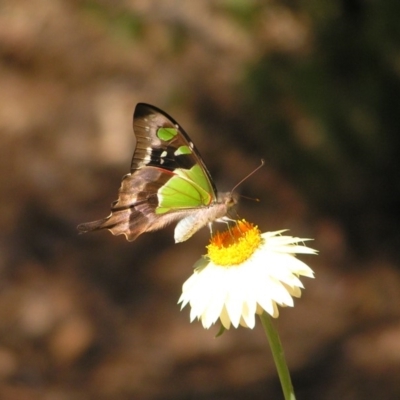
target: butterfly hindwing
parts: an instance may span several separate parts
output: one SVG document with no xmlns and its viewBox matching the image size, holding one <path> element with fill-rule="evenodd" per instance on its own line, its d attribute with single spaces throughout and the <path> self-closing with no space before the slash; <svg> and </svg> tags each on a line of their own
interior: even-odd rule
<svg viewBox="0 0 400 400">
<path fill-rule="evenodd" d="M 113 203 L 111 209 L 111 214 L 107 217 L 101 220 L 79 225 L 79 230 L 84 232 L 99 229 L 108 229 L 115 235 L 124 234 L 129 241 L 133 241 L 141 234 L 147 231 L 160 229 L 171 221 L 163 216 L 159 217 L 155 211 L 158 205 L 157 192 L 170 178 L 166 173 L 154 167 L 148 167 L 137 170 L 134 174 L 128 174 L 124 176 L 121 183 L 118 200 Z"/>
</svg>

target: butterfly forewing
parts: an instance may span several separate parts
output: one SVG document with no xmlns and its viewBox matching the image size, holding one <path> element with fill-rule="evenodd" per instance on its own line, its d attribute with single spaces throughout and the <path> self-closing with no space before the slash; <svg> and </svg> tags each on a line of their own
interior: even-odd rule
<svg viewBox="0 0 400 400">
<path fill-rule="evenodd" d="M 146 166 L 154 166 L 173 171 L 178 168 L 189 169 L 197 164 L 200 165 L 203 172 L 213 193 L 213 198 L 216 199 L 216 189 L 209 172 L 204 163 L 200 154 L 189 137 L 179 124 L 164 112 L 156 107 L 143 103 L 139 103 L 136 107 L 134 114 L 133 127 L 137 141 L 131 165 L 132 172 L 141 167 Z"/>
</svg>

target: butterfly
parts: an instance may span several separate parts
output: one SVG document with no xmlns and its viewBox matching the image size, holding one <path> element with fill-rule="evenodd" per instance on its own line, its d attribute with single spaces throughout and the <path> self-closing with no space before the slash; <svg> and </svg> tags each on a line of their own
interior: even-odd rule
<svg viewBox="0 0 400 400">
<path fill-rule="evenodd" d="M 211 228 L 213 221 L 226 222 L 232 220 L 228 216 L 229 211 L 237 204 L 237 198 L 231 193 L 218 193 L 212 178 L 197 149 L 182 127 L 165 112 L 149 104 L 138 103 L 133 114 L 133 129 L 137 140 L 131 164 L 131 172 L 122 178 L 118 199 L 111 206 L 111 214 L 103 219 L 78 225 L 78 230 L 82 233 L 102 229 L 109 229 L 113 235 L 124 234 L 129 241 L 133 241 L 142 233 L 161 229 L 172 222 L 178 221 L 174 233 L 174 238 L 176 243 L 185 241 L 200 229 L 207 225 Z"/>
</svg>

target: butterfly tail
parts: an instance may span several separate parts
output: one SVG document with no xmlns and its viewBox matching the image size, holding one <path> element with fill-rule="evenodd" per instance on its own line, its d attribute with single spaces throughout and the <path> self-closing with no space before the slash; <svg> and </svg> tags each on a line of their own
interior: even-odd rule
<svg viewBox="0 0 400 400">
<path fill-rule="evenodd" d="M 81 234 L 97 230 L 104 228 L 103 224 L 109 219 L 107 218 L 106 218 L 99 220 L 80 224 L 76 227 L 79 232 Z"/>
<path fill-rule="evenodd" d="M 115 236 L 123 234 L 125 235 L 128 241 L 133 241 L 146 230 L 146 220 L 138 213 L 131 209 L 115 211 L 109 216 L 103 219 L 95 221 L 80 224 L 77 228 L 80 234 L 103 229 L 108 229 Z M 132 214 L 136 214 L 136 218 L 132 218 Z"/>
</svg>

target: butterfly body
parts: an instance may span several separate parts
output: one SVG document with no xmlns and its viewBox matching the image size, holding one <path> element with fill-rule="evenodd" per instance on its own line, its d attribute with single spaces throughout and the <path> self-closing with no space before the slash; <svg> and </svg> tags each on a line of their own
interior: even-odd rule
<svg viewBox="0 0 400 400">
<path fill-rule="evenodd" d="M 100 220 L 79 225 L 77 230 L 84 232 L 105 228 L 110 230 L 114 235 L 124 234 L 128 240 L 132 241 L 145 232 L 158 230 L 175 221 L 179 221 L 175 230 L 175 242 L 185 241 L 201 228 L 215 221 L 225 221 L 230 219 L 227 215 L 229 211 L 238 201 L 231 193 L 218 194 L 211 177 L 199 153 L 187 134 L 183 130 L 170 116 L 155 107 L 140 102 L 134 111 L 133 126 L 136 138 L 136 145 L 131 166 L 131 172 L 123 177 L 118 198 L 112 205 L 110 216 Z"/>
</svg>

